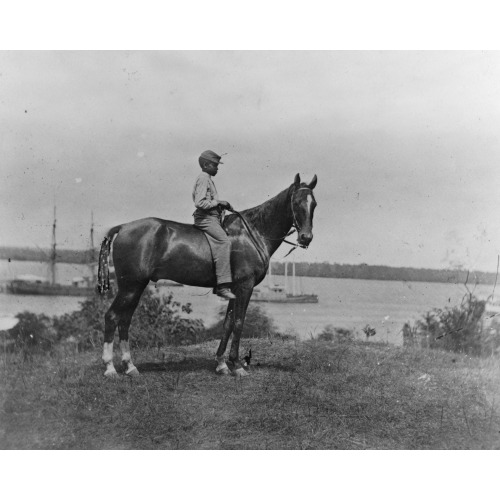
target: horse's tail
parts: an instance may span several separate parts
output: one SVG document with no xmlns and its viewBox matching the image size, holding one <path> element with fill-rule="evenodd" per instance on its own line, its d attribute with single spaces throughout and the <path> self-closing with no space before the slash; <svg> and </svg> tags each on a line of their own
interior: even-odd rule
<svg viewBox="0 0 500 500">
<path fill-rule="evenodd" d="M 122 226 L 120 225 L 110 229 L 104 238 L 101 245 L 99 256 L 98 276 L 97 283 L 97 290 L 101 295 L 110 289 L 109 270 L 109 258 L 111 250 L 111 245 L 114 238 L 120 230 Z"/>
</svg>

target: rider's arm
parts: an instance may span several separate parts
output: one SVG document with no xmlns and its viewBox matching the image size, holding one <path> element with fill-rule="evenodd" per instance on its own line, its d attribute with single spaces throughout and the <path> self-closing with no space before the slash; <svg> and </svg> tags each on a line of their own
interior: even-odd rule
<svg viewBox="0 0 500 500">
<path fill-rule="evenodd" d="M 193 193 L 193 200 L 196 207 L 205 210 L 209 210 L 218 206 L 218 199 L 212 199 L 210 192 L 209 181 L 209 177 L 204 176 L 200 176 L 197 180 Z"/>
</svg>

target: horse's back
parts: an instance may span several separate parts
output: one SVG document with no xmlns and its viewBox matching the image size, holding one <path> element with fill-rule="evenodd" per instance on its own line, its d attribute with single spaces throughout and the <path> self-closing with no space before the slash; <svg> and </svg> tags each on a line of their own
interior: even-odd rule
<svg viewBox="0 0 500 500">
<path fill-rule="evenodd" d="M 184 231 L 196 233 L 200 231 L 195 225 L 154 217 L 147 217 L 122 224 L 118 226 L 120 229 L 120 233 L 126 232 L 129 233 L 145 233 L 149 231 L 154 231 L 169 227 L 176 228 Z"/>
<path fill-rule="evenodd" d="M 211 251 L 206 237 L 202 231 L 194 226 L 189 224 L 153 217 L 149 217 L 122 224 L 113 244 L 113 258 L 117 275 L 135 280 L 147 280 L 156 281 L 160 279 L 170 279 L 181 283 L 202 286 L 212 286 L 215 278 Z"/>
<path fill-rule="evenodd" d="M 188 285 L 206 287 L 212 287 L 216 285 L 215 267 L 209 243 L 204 232 L 193 225 L 154 217 L 150 217 L 133 221 L 113 228 L 118 233 L 113 244 L 113 260 L 118 281 L 138 282 L 155 281 L 167 279 Z M 232 242 L 231 257 L 231 267 L 234 281 L 252 278 L 256 282 L 261 281 L 267 269 L 253 243 L 242 229 L 241 224 L 238 220 L 228 217 L 226 229 Z"/>
</svg>

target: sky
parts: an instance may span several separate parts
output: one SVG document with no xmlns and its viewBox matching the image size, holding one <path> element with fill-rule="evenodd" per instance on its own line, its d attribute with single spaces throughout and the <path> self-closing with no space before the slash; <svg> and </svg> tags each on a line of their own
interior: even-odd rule
<svg viewBox="0 0 500 500">
<path fill-rule="evenodd" d="M 8 51 L 0 51 L 0 200 L 0 246 L 50 247 L 53 206 L 57 205 L 57 239 L 59 248 L 88 248 L 91 214 L 93 211 L 96 245 L 110 226 L 150 216 L 191 223 L 194 209 L 191 194 L 201 152 L 210 149 L 225 156 L 215 180 L 219 194 L 239 211 L 262 203 L 290 185 L 298 172 L 305 183 L 317 175 L 314 239 L 308 250 L 298 250 L 292 255 L 299 261 L 439 268 L 459 267 L 495 272 L 500 251 L 500 143 L 500 51 L 384 51 L 380 50 L 242 51 L 166 51 Z M 278 260 L 288 252 L 289 247 L 277 250 Z"/>
</svg>

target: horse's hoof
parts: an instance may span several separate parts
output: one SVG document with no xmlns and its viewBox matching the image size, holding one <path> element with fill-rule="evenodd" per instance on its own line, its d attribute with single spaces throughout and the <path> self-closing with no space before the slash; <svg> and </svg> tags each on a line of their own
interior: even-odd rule
<svg viewBox="0 0 500 500">
<path fill-rule="evenodd" d="M 140 374 L 136 367 L 134 367 L 126 371 L 126 376 L 127 375 L 134 378 L 139 377 L 140 377 Z"/>
<path fill-rule="evenodd" d="M 221 360 L 222 361 L 219 361 L 215 371 L 217 375 L 230 375 L 231 372 L 230 371 L 225 361 Z"/>
<path fill-rule="evenodd" d="M 117 379 L 118 377 L 118 373 L 115 371 L 106 371 L 104 374 L 105 377 L 109 379 Z"/>
<path fill-rule="evenodd" d="M 234 373 L 236 377 L 242 377 L 247 376 L 249 375 L 247 371 L 243 368 L 237 368 Z"/>
</svg>

